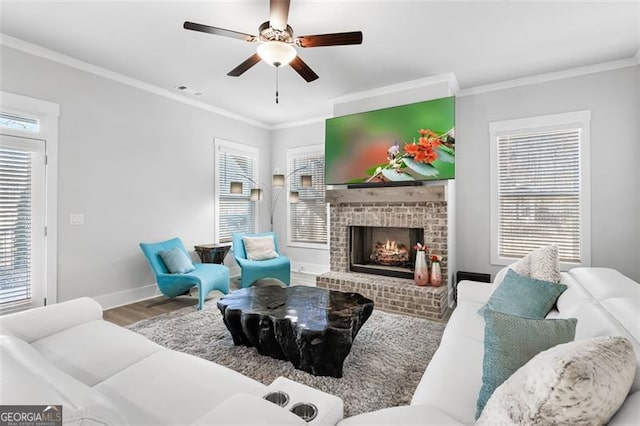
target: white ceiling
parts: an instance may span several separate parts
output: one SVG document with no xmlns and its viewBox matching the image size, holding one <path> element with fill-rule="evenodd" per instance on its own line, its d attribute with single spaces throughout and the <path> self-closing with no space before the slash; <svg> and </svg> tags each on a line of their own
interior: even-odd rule
<svg viewBox="0 0 640 426">
<path fill-rule="evenodd" d="M 261 62 L 237 79 L 225 74 L 256 51 L 256 45 L 237 40 L 184 30 L 181 23 L 186 20 L 257 35 L 257 26 L 268 19 L 269 0 L 201 1 L 1 1 L 0 32 L 169 90 L 182 83 L 204 93 L 195 99 L 270 125 L 330 115 L 330 100 L 344 95 L 453 71 L 463 88 L 633 57 L 640 48 L 640 1 L 604 2 L 444 1 L 384 1 L 292 0 L 289 22 L 297 35 L 362 30 L 364 35 L 363 45 L 298 49 L 300 56 L 321 78 L 308 84 L 289 67 L 280 70 L 280 104 L 274 104 L 275 69 Z"/>
</svg>

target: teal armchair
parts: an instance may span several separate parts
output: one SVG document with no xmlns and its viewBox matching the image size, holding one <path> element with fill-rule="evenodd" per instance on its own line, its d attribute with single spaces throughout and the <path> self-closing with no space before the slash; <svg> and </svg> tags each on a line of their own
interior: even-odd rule
<svg viewBox="0 0 640 426">
<path fill-rule="evenodd" d="M 279 252 L 277 237 L 274 232 L 265 232 L 267 233 L 249 234 L 233 233 L 233 251 L 235 259 L 241 269 L 241 279 L 240 284 L 242 288 L 251 286 L 256 280 L 264 278 L 275 278 L 287 285 L 290 285 L 290 260 Z M 275 250 L 279 256 L 272 259 L 256 261 L 247 259 L 246 251 L 242 237 L 247 236 L 266 236 L 271 234 L 274 239 Z"/>
<path fill-rule="evenodd" d="M 172 299 L 194 287 L 198 288 L 198 310 L 202 309 L 206 297 L 212 290 L 217 290 L 227 295 L 229 291 L 229 270 L 225 265 L 213 264 L 194 263 L 195 270 L 182 274 L 171 274 L 166 267 L 159 255 L 159 251 L 175 248 L 180 248 L 188 257 L 188 253 L 179 237 L 156 243 L 140 243 L 140 247 L 148 261 L 156 279 L 157 284 L 162 294 Z"/>
</svg>

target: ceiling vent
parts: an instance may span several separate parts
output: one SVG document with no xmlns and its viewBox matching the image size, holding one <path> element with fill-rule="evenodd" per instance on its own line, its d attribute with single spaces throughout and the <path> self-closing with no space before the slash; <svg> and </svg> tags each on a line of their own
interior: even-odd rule
<svg viewBox="0 0 640 426">
<path fill-rule="evenodd" d="M 187 86 L 183 85 L 179 85 L 175 88 L 182 92 L 187 93 L 191 95 L 197 96 L 201 96 L 203 94 L 202 93 Z"/>
</svg>

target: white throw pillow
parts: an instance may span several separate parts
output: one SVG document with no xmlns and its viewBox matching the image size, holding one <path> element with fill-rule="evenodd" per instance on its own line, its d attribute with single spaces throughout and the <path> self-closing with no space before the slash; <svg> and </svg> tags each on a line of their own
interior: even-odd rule
<svg viewBox="0 0 640 426">
<path fill-rule="evenodd" d="M 266 236 L 254 237 L 242 237 L 248 260 L 266 260 L 278 257 L 278 254 L 275 250 L 275 245 L 274 238 L 271 234 Z"/>
<path fill-rule="evenodd" d="M 635 357 L 632 345 L 626 338 L 618 336 L 608 336 L 576 341 L 558 345 L 537 355 L 519 369 L 494 392 L 485 407 L 477 424 L 482 425 L 496 424 L 509 425 L 557 424 L 585 425 L 606 424 L 621 406 L 631 387 L 635 373 Z"/>
<path fill-rule="evenodd" d="M 533 251 L 518 261 L 504 268 L 497 273 L 494 279 L 493 286 L 494 291 L 502 282 L 509 268 L 521 275 L 550 282 L 559 283 L 560 279 L 559 261 L 558 246 L 554 244 L 541 247 Z"/>
</svg>

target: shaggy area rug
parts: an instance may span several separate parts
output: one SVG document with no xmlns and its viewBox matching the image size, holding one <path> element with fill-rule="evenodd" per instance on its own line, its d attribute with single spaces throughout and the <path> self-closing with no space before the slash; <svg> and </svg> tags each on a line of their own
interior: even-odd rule
<svg viewBox="0 0 640 426">
<path fill-rule="evenodd" d="M 224 324 L 215 300 L 207 301 L 202 312 L 190 307 L 132 324 L 128 328 L 165 347 L 200 357 L 218 363 L 268 385 L 280 375 L 339 397 L 343 399 L 346 417 L 387 407 L 409 404 L 415 389 L 441 339 L 445 324 L 412 317 L 387 313 L 375 310 L 359 332 L 345 361 L 343 378 L 317 377 L 294 368 L 290 362 L 278 360 L 258 354 L 255 348 L 234 345 L 230 334 Z"/>
</svg>

